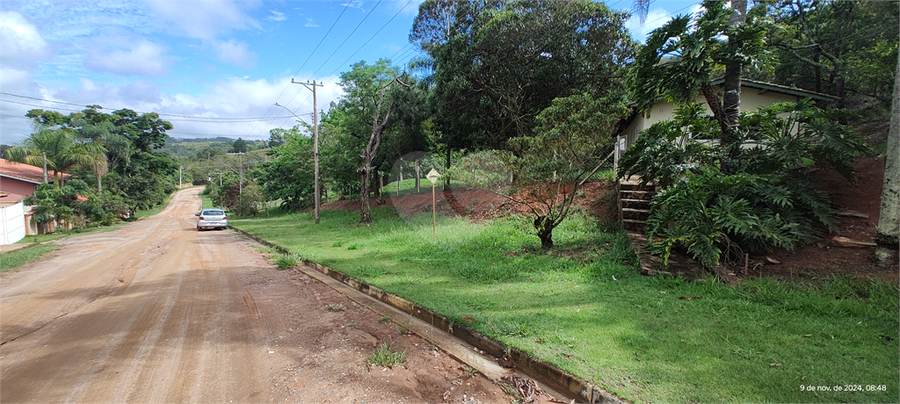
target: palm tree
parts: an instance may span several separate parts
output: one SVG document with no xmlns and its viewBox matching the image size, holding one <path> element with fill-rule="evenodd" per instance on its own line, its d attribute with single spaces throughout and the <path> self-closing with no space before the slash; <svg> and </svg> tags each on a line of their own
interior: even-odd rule
<svg viewBox="0 0 900 404">
<path fill-rule="evenodd" d="M 44 182 L 49 183 L 48 169 L 53 170 L 57 188 L 61 187 L 63 179 L 62 173 L 78 165 L 92 167 L 97 164 L 103 165 L 105 150 L 100 142 L 82 141 L 77 141 L 72 130 L 68 128 L 50 129 L 43 125 L 35 122 L 36 128 L 35 133 L 18 145 L 7 150 L 6 154 L 9 160 L 43 167 Z"/>
<path fill-rule="evenodd" d="M 43 167 L 43 171 L 44 183 L 49 183 L 48 172 L 48 167 L 51 163 L 48 160 L 48 154 L 53 150 L 53 146 L 55 142 L 56 134 L 54 130 L 49 129 L 44 125 L 34 121 L 33 125 L 34 133 L 19 145 L 11 148 L 6 151 L 6 156 L 10 161 L 29 164 L 34 166 Z"/>
</svg>

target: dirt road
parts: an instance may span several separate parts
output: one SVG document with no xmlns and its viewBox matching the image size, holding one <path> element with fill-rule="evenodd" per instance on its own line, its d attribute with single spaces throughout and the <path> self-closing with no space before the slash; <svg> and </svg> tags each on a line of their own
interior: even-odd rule
<svg viewBox="0 0 900 404">
<path fill-rule="evenodd" d="M 196 231 L 194 214 L 199 208 L 198 188 L 177 192 L 165 211 L 116 231 L 68 239 L 51 258 L 0 278 L 0 402 L 47 403 L 78 402 L 142 403 L 155 402 L 227 403 L 252 402 L 510 402 L 501 387 L 483 378 L 423 340 L 322 283 L 298 271 L 279 271 L 268 262 L 258 245 L 230 231 Z M 366 359 L 381 342 L 407 353 L 407 364 L 392 369 L 365 365 Z"/>
</svg>

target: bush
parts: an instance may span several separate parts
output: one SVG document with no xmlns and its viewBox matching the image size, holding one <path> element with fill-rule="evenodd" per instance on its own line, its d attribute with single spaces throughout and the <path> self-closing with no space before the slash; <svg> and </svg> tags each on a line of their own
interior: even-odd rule
<svg viewBox="0 0 900 404">
<path fill-rule="evenodd" d="M 675 118 L 652 125 L 625 154 L 620 162 L 619 178 L 637 174 L 644 183 L 654 182 L 663 190 L 655 197 L 647 225 L 652 248 L 666 260 L 673 249 L 680 248 L 707 266 L 718 265 L 724 253 L 762 252 L 778 247 L 790 249 L 816 240 L 827 230 L 833 228 L 832 213 L 827 195 L 814 189 L 803 168 L 808 165 L 835 169 L 852 181 L 854 158 L 870 152 L 862 138 L 848 127 L 836 123 L 831 112 L 824 111 L 807 102 L 778 104 L 741 116 L 741 142 L 757 146 L 743 150 L 734 172 L 726 173 L 717 165 L 725 151 L 715 142 L 694 142 L 694 138 L 715 139 L 716 128 L 696 103 L 676 109 Z"/>
</svg>

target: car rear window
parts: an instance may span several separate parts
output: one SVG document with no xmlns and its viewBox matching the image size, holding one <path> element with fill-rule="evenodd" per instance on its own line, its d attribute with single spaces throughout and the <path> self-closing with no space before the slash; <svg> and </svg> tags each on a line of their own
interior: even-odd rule
<svg viewBox="0 0 900 404">
<path fill-rule="evenodd" d="M 209 215 L 216 216 L 223 215 L 225 214 L 223 210 L 205 210 L 201 213 L 204 215 Z"/>
</svg>

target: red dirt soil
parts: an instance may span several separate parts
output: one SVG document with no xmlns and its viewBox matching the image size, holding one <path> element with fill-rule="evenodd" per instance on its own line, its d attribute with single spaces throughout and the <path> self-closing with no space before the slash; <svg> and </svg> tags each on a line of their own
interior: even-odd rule
<svg viewBox="0 0 900 404">
<path fill-rule="evenodd" d="M 818 170 L 809 173 L 819 189 L 829 193 L 834 211 L 842 211 L 867 215 L 867 218 L 840 215 L 836 218 L 837 230 L 828 235 L 818 244 L 801 247 L 794 251 L 778 250 L 769 255 L 781 264 L 768 264 L 758 273 L 763 276 L 774 276 L 790 279 L 805 279 L 825 277 L 834 274 L 849 274 L 864 278 L 882 279 L 897 283 L 899 274 L 897 262 L 886 268 L 879 267 L 874 260 L 874 247 L 851 248 L 839 246 L 833 241 L 834 237 L 844 237 L 860 241 L 874 243 L 879 215 L 884 174 L 884 156 L 873 159 L 861 159 L 856 162 L 857 178 L 856 183 L 851 183 L 834 170 Z"/>
<path fill-rule="evenodd" d="M 834 170 L 817 169 L 809 173 L 817 187 L 830 195 L 834 210 L 868 215 L 867 218 L 840 215 L 836 217 L 837 230 L 825 236 L 821 242 L 791 251 L 778 249 L 765 256 L 751 257 L 748 277 L 769 276 L 793 280 L 809 280 L 827 277 L 833 274 L 846 274 L 863 278 L 879 279 L 898 282 L 900 271 L 896 261 L 887 268 L 878 267 L 874 261 L 874 247 L 851 248 L 837 246 L 832 239 L 838 236 L 865 242 L 874 242 L 876 225 L 878 220 L 884 171 L 884 157 L 873 159 L 861 159 L 856 163 L 857 181 L 852 184 Z M 459 189 L 443 192 L 439 189 L 435 195 L 437 211 L 443 215 L 461 215 L 477 221 L 511 214 L 528 214 L 528 208 L 510 201 L 506 198 L 487 191 L 472 189 Z M 596 215 L 603 221 L 612 221 L 617 218 L 610 184 L 599 181 L 585 184 L 581 189 L 575 203 Z M 424 186 L 421 193 L 398 196 L 387 196 L 379 200 L 373 199 L 372 207 L 394 206 L 402 217 L 406 217 L 430 211 L 433 197 Z M 326 203 L 321 206 L 326 209 L 359 210 L 359 200 L 340 200 Z M 779 263 L 774 265 L 767 257 Z"/>
</svg>

